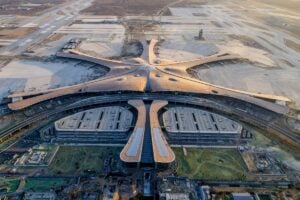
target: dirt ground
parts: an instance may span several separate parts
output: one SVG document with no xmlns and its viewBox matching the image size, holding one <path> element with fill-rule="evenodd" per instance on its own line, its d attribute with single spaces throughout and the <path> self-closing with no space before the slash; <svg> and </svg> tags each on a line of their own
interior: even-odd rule
<svg viewBox="0 0 300 200">
<path fill-rule="evenodd" d="M 298 44 L 290 40 L 286 39 L 285 40 L 285 44 L 289 47 L 293 49 L 298 52 L 300 52 L 300 44 Z"/>
<path fill-rule="evenodd" d="M 253 155 L 247 152 L 243 153 L 242 152 L 242 157 L 243 157 L 246 164 L 250 172 L 256 172 L 256 167 L 254 162 Z"/>
<path fill-rule="evenodd" d="M 0 38 L 3 39 L 17 39 L 25 36 L 26 35 L 33 33 L 36 29 L 37 28 L 27 27 L 21 27 L 19 28 L 0 28 Z"/>
<path fill-rule="evenodd" d="M 92 6 L 82 11 L 85 13 L 97 15 L 115 15 L 119 16 L 130 15 L 151 15 L 156 13 L 161 9 L 167 5 L 171 3 L 178 1 L 176 0 L 152 0 L 150 1 L 140 0 L 95 0 Z"/>
<path fill-rule="evenodd" d="M 65 0 L 0 0 L 0 15 L 11 15 L 9 14 L 16 15 L 21 15 L 30 16 L 39 14 L 42 11 L 51 7 L 55 5 L 60 4 L 65 2 Z"/>
<path fill-rule="evenodd" d="M 64 34 L 56 33 L 55 33 L 51 35 L 42 42 L 45 44 L 59 40 L 64 36 Z"/>
<path fill-rule="evenodd" d="M 289 0 L 285 1 L 277 0 L 248 0 L 242 1 L 232 0 L 231 3 L 236 6 L 237 4 L 241 8 L 242 13 L 253 18 L 254 18 L 263 23 L 279 30 L 287 33 L 299 39 L 300 25 L 298 17 L 294 14 L 299 13 L 300 1 Z"/>
<path fill-rule="evenodd" d="M 289 10 L 296 12 L 299 12 L 300 5 L 300 1 L 294 0 L 283 1 L 281 0 L 260 0 L 257 2 L 259 2 L 263 3 L 267 5 L 271 5 L 277 7 L 278 7 Z"/>
</svg>

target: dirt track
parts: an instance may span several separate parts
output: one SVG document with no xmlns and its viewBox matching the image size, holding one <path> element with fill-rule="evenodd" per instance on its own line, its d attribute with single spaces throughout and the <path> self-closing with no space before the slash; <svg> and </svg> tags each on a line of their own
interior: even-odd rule
<svg viewBox="0 0 300 200">
<path fill-rule="evenodd" d="M 35 28 L 19 27 L 21 28 L 0 28 L 0 38 L 3 39 L 15 39 L 19 38 L 24 37 L 24 36 L 34 32 L 37 29 Z"/>
<path fill-rule="evenodd" d="M 23 15 L 30 16 L 38 14 L 38 13 L 47 9 L 54 5 L 60 4 L 65 2 L 65 0 L 0 0 L 0 15 L 7 15 L 11 14 L 16 15 Z M 22 9 L 19 8 L 22 7 Z M 34 5 L 29 5 L 32 4 Z"/>
<path fill-rule="evenodd" d="M 171 3 L 177 1 L 175 0 L 152 0 L 150 1 L 140 0 L 96 0 L 92 6 L 82 11 L 85 13 L 93 14 L 98 15 L 116 15 L 120 16 L 127 15 L 150 15 L 154 14 L 162 8 Z"/>
</svg>

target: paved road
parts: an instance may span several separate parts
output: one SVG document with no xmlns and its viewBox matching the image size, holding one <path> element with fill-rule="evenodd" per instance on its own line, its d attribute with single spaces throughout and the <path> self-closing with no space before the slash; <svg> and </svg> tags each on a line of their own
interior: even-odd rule
<svg viewBox="0 0 300 200">
<path fill-rule="evenodd" d="M 27 20 L 20 24 L 20 26 L 27 27 L 33 26 L 39 27 L 36 31 L 23 38 L 18 40 L 7 46 L 0 49 L 0 54 L 5 55 L 13 56 L 14 55 L 19 55 L 29 47 L 34 44 L 38 43 L 42 41 L 48 37 L 55 31 L 61 27 L 70 24 L 78 16 L 80 11 L 86 8 L 91 5 L 92 0 L 80 0 L 76 1 L 70 1 L 56 8 L 49 12 L 47 12 L 40 16 L 33 17 L 29 20 Z"/>
</svg>

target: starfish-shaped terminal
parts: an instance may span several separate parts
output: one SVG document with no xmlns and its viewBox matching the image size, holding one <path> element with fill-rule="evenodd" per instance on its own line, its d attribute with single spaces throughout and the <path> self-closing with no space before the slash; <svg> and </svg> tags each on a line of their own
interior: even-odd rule
<svg viewBox="0 0 300 200">
<path fill-rule="evenodd" d="M 243 59 L 239 55 L 223 52 L 193 60 L 181 62 L 176 62 L 158 58 L 155 53 L 155 49 L 159 40 L 152 39 L 150 42 L 143 41 L 143 52 L 141 56 L 136 58 L 121 61 L 89 56 L 76 50 L 71 50 L 57 53 L 57 57 L 72 58 L 92 62 L 108 68 L 108 72 L 105 76 L 98 79 L 75 85 L 38 92 L 12 94 L 8 97 L 13 98 L 13 102 L 9 104 L 9 108 L 13 110 L 19 110 L 41 102 L 66 95 L 76 94 L 125 91 L 144 92 L 179 92 L 199 94 L 207 94 L 223 96 L 227 96 L 251 103 L 279 113 L 284 113 L 288 112 L 288 108 L 265 100 L 270 100 L 274 101 L 278 100 L 287 102 L 291 100 L 282 96 L 278 96 L 254 93 L 227 88 L 221 86 L 215 85 L 190 77 L 187 70 L 193 67 L 208 63 L 225 60 Z M 29 98 L 24 97 L 34 96 Z"/>
</svg>

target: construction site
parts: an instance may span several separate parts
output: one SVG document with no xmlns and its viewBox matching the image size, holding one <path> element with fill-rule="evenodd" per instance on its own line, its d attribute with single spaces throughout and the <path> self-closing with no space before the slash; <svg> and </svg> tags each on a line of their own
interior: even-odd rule
<svg viewBox="0 0 300 200">
<path fill-rule="evenodd" d="M 168 200 L 199 199 L 203 200 L 224 199 L 300 199 L 300 128 L 299 63 L 300 50 L 299 25 L 298 2 L 290 0 L 285 4 L 278 0 L 274 0 L 270 6 L 268 0 L 228 1 L 185 0 L 123 1 L 98 0 L 30 1 L 16 0 L 0 2 L 0 199 L 159 199 Z"/>
</svg>

